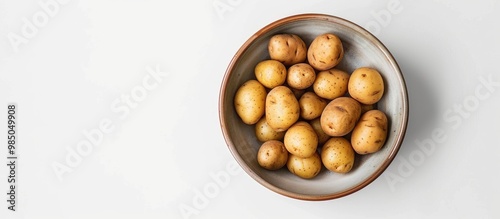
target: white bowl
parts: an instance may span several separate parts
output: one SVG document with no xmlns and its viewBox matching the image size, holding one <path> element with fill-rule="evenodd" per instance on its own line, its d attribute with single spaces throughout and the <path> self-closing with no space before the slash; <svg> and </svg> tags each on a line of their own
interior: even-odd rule
<svg viewBox="0 0 500 219">
<path fill-rule="evenodd" d="M 243 44 L 229 64 L 221 85 L 219 100 L 219 113 L 221 129 L 229 150 L 238 163 L 256 182 L 277 193 L 293 198 L 304 200 L 323 200 L 339 198 L 362 189 L 376 179 L 388 166 L 397 154 L 405 135 L 408 119 L 408 96 L 404 79 L 397 62 L 385 46 L 373 35 L 358 25 L 345 19 L 334 16 L 322 14 L 301 14 L 283 18 L 269 24 L 258 31 Z M 349 173 L 341 174 L 330 172 L 324 168 L 314 179 L 302 179 L 290 173 L 286 168 L 276 171 L 265 170 L 257 164 L 256 156 L 260 143 L 255 136 L 254 127 L 244 124 L 235 112 L 233 101 L 237 88 L 247 80 L 255 78 L 253 69 L 258 62 L 269 58 L 267 50 L 267 44 L 270 37 L 279 33 L 290 33 L 299 35 L 307 45 L 317 36 L 323 33 L 334 33 L 341 39 L 345 50 L 344 57 L 337 67 L 349 73 L 358 67 L 367 66 L 374 67 L 381 73 L 385 83 L 385 94 L 376 107 L 387 114 L 389 125 L 387 140 L 381 150 L 375 153 L 356 157 L 355 165 Z"/>
</svg>

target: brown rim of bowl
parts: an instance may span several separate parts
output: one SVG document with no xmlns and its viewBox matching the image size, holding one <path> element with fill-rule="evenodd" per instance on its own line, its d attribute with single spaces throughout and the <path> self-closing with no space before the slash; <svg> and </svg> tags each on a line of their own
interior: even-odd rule
<svg viewBox="0 0 500 219">
<path fill-rule="evenodd" d="M 225 141 L 232 155 L 246 173 L 263 186 L 279 194 L 289 197 L 301 200 L 316 201 L 329 200 L 339 198 L 353 193 L 363 188 L 372 182 L 381 175 L 394 159 L 399 150 L 405 136 L 406 132 L 409 114 L 408 99 L 406 84 L 400 68 L 393 56 L 385 46 L 379 39 L 362 27 L 348 20 L 333 15 L 313 13 L 304 13 L 285 17 L 275 21 L 265 26 L 252 35 L 240 48 L 236 53 L 230 62 L 227 68 L 220 88 L 218 109 L 219 115 L 219 121 Z M 340 193 L 324 195 L 309 195 L 293 193 L 272 185 L 260 177 L 247 166 L 238 153 L 232 141 L 228 136 L 228 132 L 224 116 L 225 112 L 223 106 L 223 102 L 228 81 L 230 75 L 234 66 L 238 59 L 259 36 L 270 31 L 279 26 L 299 20 L 311 20 L 309 19 L 324 20 L 336 23 L 352 28 L 361 33 L 375 43 L 390 61 L 394 69 L 396 69 L 401 79 L 399 86 L 402 88 L 401 95 L 403 99 L 402 114 L 403 120 L 398 130 L 400 130 L 397 134 L 395 141 L 396 145 L 392 150 L 381 167 L 374 172 L 371 176 L 361 183 L 347 190 Z"/>
</svg>

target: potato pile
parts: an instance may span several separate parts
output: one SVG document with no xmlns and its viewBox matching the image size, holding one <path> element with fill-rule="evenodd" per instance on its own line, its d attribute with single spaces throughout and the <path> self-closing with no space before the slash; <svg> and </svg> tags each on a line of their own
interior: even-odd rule
<svg viewBox="0 0 500 219">
<path fill-rule="evenodd" d="M 318 175 L 324 166 L 327 170 L 337 173 L 348 173 L 353 168 L 356 155 L 360 156 L 377 152 L 386 142 L 388 123 L 385 113 L 377 109 L 376 105 L 384 93 L 384 82 L 380 73 L 374 68 L 368 66 L 357 68 L 350 74 L 337 67 L 344 57 L 344 49 L 340 38 L 331 32 L 317 36 L 308 47 L 299 36 L 294 34 L 277 34 L 271 37 L 268 43 L 269 59 L 260 61 L 254 68 L 255 78 L 246 82 L 238 88 L 234 100 L 235 110 L 245 124 L 254 125 L 256 138 L 262 143 L 257 154 L 257 160 L 260 166 L 269 170 L 276 170 L 286 167 L 292 173 L 304 179 L 311 179 Z"/>
</svg>

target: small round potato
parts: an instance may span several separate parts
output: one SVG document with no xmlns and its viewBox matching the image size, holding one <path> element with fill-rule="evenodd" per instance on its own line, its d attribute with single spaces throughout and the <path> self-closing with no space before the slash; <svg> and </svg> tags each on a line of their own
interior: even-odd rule
<svg viewBox="0 0 500 219">
<path fill-rule="evenodd" d="M 271 37 L 268 44 L 268 51 L 271 59 L 277 60 L 281 62 L 286 66 L 290 66 L 297 63 L 305 62 L 307 54 L 307 48 L 305 43 L 298 35 L 292 34 L 278 34 Z"/>
<path fill-rule="evenodd" d="M 257 80 L 263 85 L 267 88 L 271 89 L 279 85 L 283 85 L 286 79 L 287 74 L 287 70 L 285 66 L 281 62 L 274 60 L 265 60 L 260 62 L 255 66 L 254 71 Z"/>
<path fill-rule="evenodd" d="M 330 69 L 334 67 L 342 60 L 344 53 L 343 45 L 339 37 L 334 34 L 330 33 L 326 33 L 318 36 L 312 41 L 308 48 L 307 55 L 308 62 L 311 66 L 317 70 L 321 71 Z"/>
<path fill-rule="evenodd" d="M 322 167 L 321 159 L 318 152 L 315 152 L 312 156 L 304 158 L 291 154 L 289 154 L 288 160 L 286 165 L 287 165 L 288 170 L 295 175 L 305 179 L 311 179 L 318 175 L 321 171 Z"/>
<path fill-rule="evenodd" d="M 264 142 L 271 140 L 283 140 L 285 132 L 278 132 L 271 128 L 267 123 L 266 117 L 264 115 L 255 125 L 255 132 L 256 136 L 259 141 Z"/>
<path fill-rule="evenodd" d="M 360 103 L 350 97 L 339 97 L 329 102 L 325 108 L 320 118 L 320 122 L 323 130 L 327 134 L 333 137 L 339 136 L 343 136 L 351 132 L 359 118 L 360 117 L 361 109 Z"/>
<path fill-rule="evenodd" d="M 252 125 L 258 122 L 260 118 L 264 115 L 265 111 L 265 105 L 266 97 L 267 93 L 265 87 L 261 83 L 253 79 L 246 82 L 239 87 L 235 95 L 234 100 L 235 109 L 237 113 L 242 120 L 245 124 Z"/>
<path fill-rule="evenodd" d="M 354 150 L 359 154 L 367 154 L 376 152 L 380 150 L 385 143 L 387 136 L 388 121 L 385 113 L 379 110 L 369 110 L 363 114 L 354 128 L 351 134 L 351 143 Z"/>
<path fill-rule="evenodd" d="M 321 127 L 320 119 L 319 117 L 315 119 L 314 119 L 309 122 L 312 127 L 315 131 L 318 137 L 318 147 L 323 145 L 329 138 L 330 140 L 330 136 L 325 133 Z"/>
<path fill-rule="evenodd" d="M 368 111 L 371 110 L 375 109 L 375 105 L 373 104 L 361 104 L 361 114 L 363 114 Z"/>
<path fill-rule="evenodd" d="M 311 120 L 319 117 L 328 103 L 326 100 L 320 97 L 315 93 L 311 91 L 308 91 L 301 96 L 299 100 L 300 114 L 303 119 L 307 120 Z"/>
<path fill-rule="evenodd" d="M 306 90 L 300 89 L 296 89 L 291 87 L 287 85 L 284 86 L 288 86 L 292 91 L 297 100 L 301 98 L 300 97 L 306 92 Z"/>
<path fill-rule="evenodd" d="M 315 93 L 319 96 L 328 100 L 332 100 L 338 97 L 345 95 L 348 89 L 348 83 L 350 75 L 346 72 L 338 69 L 331 69 L 323 71 L 318 73 L 315 81 L 312 86 Z"/>
<path fill-rule="evenodd" d="M 271 170 L 276 170 L 281 168 L 287 164 L 288 158 L 288 152 L 285 148 L 284 144 L 280 141 L 275 140 L 271 140 L 263 143 L 260 147 L 257 154 L 257 160 L 260 166 L 266 169 Z"/>
<path fill-rule="evenodd" d="M 331 137 L 323 146 L 321 152 L 321 159 L 324 166 L 329 170 L 333 172 L 340 173 L 345 173 L 349 172 L 352 168 L 354 164 L 355 157 L 355 153 L 349 141 L 342 137 Z"/>
<path fill-rule="evenodd" d="M 299 119 L 300 115 L 300 110 L 298 101 L 293 92 L 287 87 L 282 85 L 274 88 L 269 91 L 265 100 L 265 112 L 266 120 L 269 126 L 278 132 L 287 130 L 291 126 Z"/>
<path fill-rule="evenodd" d="M 284 137 L 284 141 L 285 147 L 290 153 L 300 157 L 308 157 L 315 153 L 317 149 L 318 142 L 318 138 L 316 133 L 310 124 L 304 121 L 299 121 L 289 128 L 286 132 Z"/>
<path fill-rule="evenodd" d="M 376 70 L 372 68 L 366 67 L 362 67 L 353 71 L 350 77 L 348 85 L 348 91 L 351 96 L 358 101 L 363 104 L 374 104 L 378 102 L 382 97 L 384 93 L 384 82 L 382 77 L 380 73 Z"/>
<path fill-rule="evenodd" d="M 311 86 L 314 82 L 316 78 L 316 73 L 313 67 L 306 63 L 298 63 L 289 67 L 287 71 L 287 76 L 286 80 L 288 85 L 292 88 L 303 90 Z"/>
</svg>

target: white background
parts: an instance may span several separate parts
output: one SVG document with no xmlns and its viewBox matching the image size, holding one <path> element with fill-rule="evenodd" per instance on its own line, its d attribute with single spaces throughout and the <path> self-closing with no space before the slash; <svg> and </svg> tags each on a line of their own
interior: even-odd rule
<svg viewBox="0 0 500 219">
<path fill-rule="evenodd" d="M 24 1 L 2 0 L 0 4 L 0 110 L 0 164 L 0 218 L 220 218 L 268 218 L 272 217 L 313 218 L 500 218 L 499 142 L 500 71 L 497 67 L 500 54 L 500 0 L 463 1 L 443 0 L 410 1 L 396 0 L 372 1 L 298 1 L 226 0 L 182 1 L 52 0 Z M 355 22 L 373 32 L 391 51 L 400 65 L 407 83 L 410 102 L 410 117 L 406 138 L 398 155 L 383 175 L 359 192 L 339 199 L 317 202 L 295 200 L 272 192 L 254 181 L 236 165 L 222 137 L 217 112 L 219 87 L 227 65 L 237 50 L 253 33 L 273 21 L 291 15 L 310 12 L 336 15 Z M 16 212 L 7 211 L 7 107 L 9 103 L 17 103 L 17 173 Z M 156 80 L 150 75 L 156 71 Z"/>
</svg>

